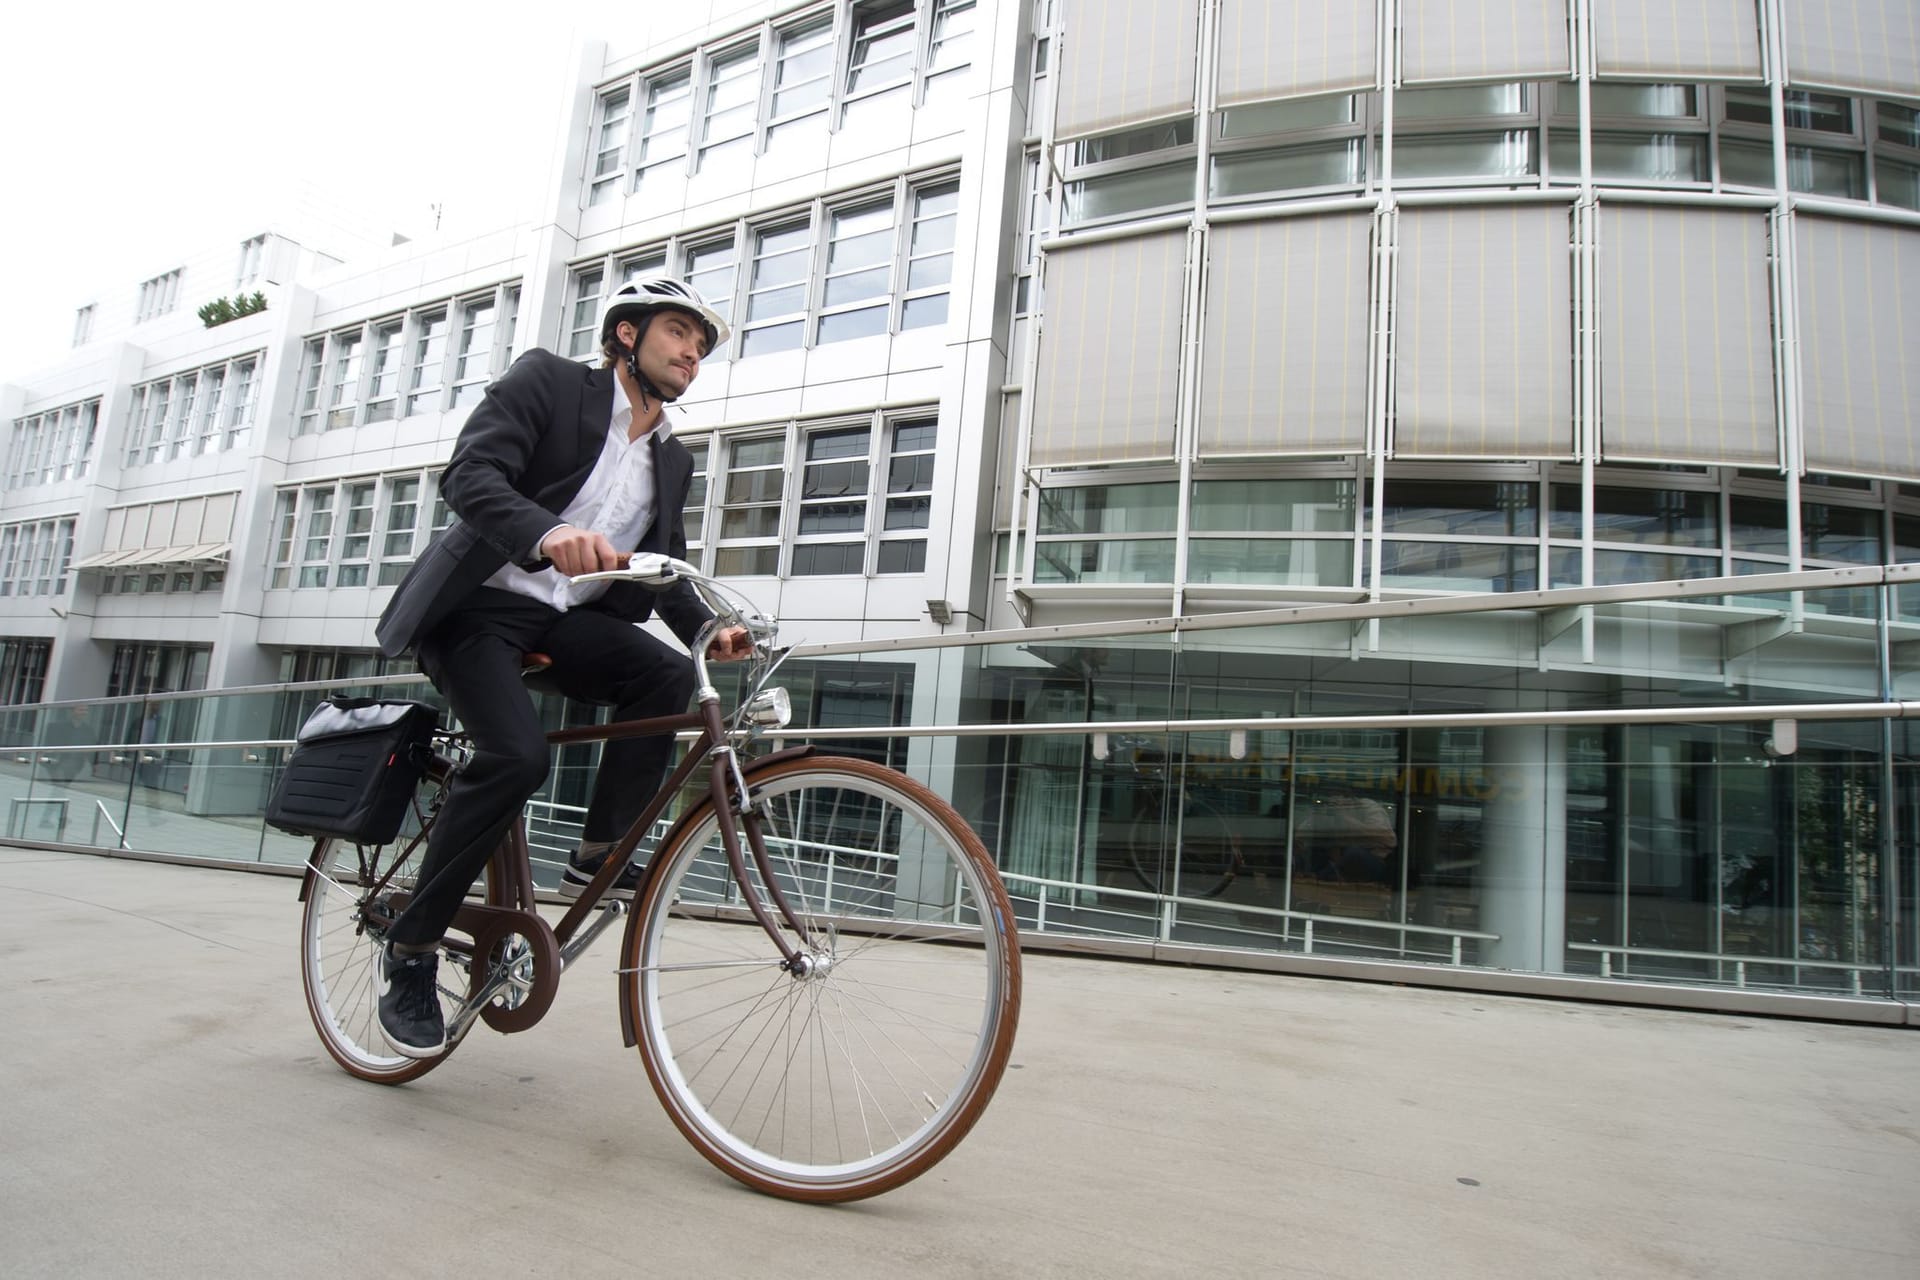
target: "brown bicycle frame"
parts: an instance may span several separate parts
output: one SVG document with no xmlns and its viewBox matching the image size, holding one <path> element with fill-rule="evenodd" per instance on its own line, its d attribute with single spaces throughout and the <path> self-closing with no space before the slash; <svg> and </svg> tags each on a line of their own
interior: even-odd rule
<svg viewBox="0 0 1920 1280">
<path fill-rule="evenodd" d="M 803 937 L 805 931 L 773 872 L 772 862 L 757 823 L 740 824 L 734 802 L 736 789 L 746 785 L 746 776 L 772 762 L 811 752 L 812 747 L 794 747 L 739 765 L 716 696 L 709 690 L 696 710 L 680 714 L 551 731 L 545 740 L 553 746 L 700 730 L 685 755 L 640 814 L 610 850 L 600 869 L 557 924 L 549 928 L 537 911 L 523 814 L 515 819 L 490 857 L 492 873 L 487 902 L 463 904 L 453 925 L 473 938 L 470 1001 L 485 988 L 488 975 L 477 969 L 497 942 L 517 933 L 537 955 L 535 984 L 517 1008 L 485 1006 L 478 1013 L 498 1031 L 519 1031 L 538 1023 L 551 1002 L 561 968 L 559 952 L 597 909 L 644 836 L 702 764 L 709 766 L 709 794 L 732 874 L 753 917 L 781 953 L 783 968 L 801 972 L 808 961 L 781 928 Z M 642 897 L 661 860 L 656 858 L 644 867 L 634 897 Z M 747 862 L 750 856 L 772 908 L 751 884 Z M 684 814 L 657 847 L 667 848 L 687 821 Z M 439 756 L 428 773 L 443 777 L 451 766 Z M 449 938 L 448 950 L 458 953 L 468 948 Z M 425 829 L 412 838 L 409 849 L 427 836 Z"/>
</svg>

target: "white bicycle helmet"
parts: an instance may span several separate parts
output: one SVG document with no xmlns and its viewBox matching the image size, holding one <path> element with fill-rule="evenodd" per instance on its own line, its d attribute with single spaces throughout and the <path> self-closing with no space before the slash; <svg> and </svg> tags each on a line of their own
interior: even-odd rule
<svg viewBox="0 0 1920 1280">
<path fill-rule="evenodd" d="M 688 286 L 671 278 L 638 279 L 625 284 L 606 298 L 601 309 L 599 329 L 600 341 L 604 345 L 622 319 L 644 326 L 644 319 L 660 308 L 670 308 L 696 316 L 707 329 L 709 357 L 729 339 L 730 329 L 725 319 Z"/>
</svg>

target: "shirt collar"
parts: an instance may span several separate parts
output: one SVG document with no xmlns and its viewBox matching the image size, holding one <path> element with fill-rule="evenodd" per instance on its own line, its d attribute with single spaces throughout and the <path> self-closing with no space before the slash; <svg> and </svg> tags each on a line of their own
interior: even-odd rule
<svg viewBox="0 0 1920 1280">
<path fill-rule="evenodd" d="M 618 432 L 621 438 L 625 437 L 631 426 L 634 414 L 632 405 L 623 386 L 616 376 L 609 427 L 609 433 Z M 664 407 L 659 421 L 650 433 L 650 437 L 664 441 L 672 438 L 673 430 L 670 416 L 664 412 Z"/>
</svg>

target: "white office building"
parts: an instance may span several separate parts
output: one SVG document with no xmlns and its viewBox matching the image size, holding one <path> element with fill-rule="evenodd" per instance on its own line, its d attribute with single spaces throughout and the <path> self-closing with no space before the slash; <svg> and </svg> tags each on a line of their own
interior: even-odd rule
<svg viewBox="0 0 1920 1280">
<path fill-rule="evenodd" d="M 276 232 L 252 236 L 79 309 L 69 360 L 0 394 L 0 700 L 20 706 L 113 698 L 109 742 L 233 741 L 249 735 L 237 699 L 140 703 L 136 695 L 381 676 L 372 623 L 412 558 L 450 518 L 434 484 L 467 412 L 516 354 L 536 345 L 592 361 L 600 299 L 635 275 L 679 275 L 730 316 L 736 335 L 680 404 L 676 429 L 701 466 L 685 518 L 695 557 L 784 619 L 801 726 L 875 732 L 840 744 L 903 764 L 953 797 L 997 854 L 1029 929 L 1120 948 L 1361 973 L 1384 961 L 1435 981 L 1535 983 L 1684 1001 L 1742 989 L 1894 1019 L 1920 986 L 1920 745 L 1908 730 L 1920 611 L 1920 4 L 1895 0 L 834 0 L 637 8 L 580 59 L 539 219 L 483 237 L 342 251 Z M 261 775 L 210 781 L 189 749 L 55 781 L 176 793 L 182 813 L 256 815 Z M 15 715 L 16 760 L 54 738 L 61 707 Z M 580 771 L 564 757 L 551 799 L 563 804 Z"/>
</svg>

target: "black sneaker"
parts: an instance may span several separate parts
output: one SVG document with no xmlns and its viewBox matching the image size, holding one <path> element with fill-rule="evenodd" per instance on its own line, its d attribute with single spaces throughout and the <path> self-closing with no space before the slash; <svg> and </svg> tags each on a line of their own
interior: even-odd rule
<svg viewBox="0 0 1920 1280">
<path fill-rule="evenodd" d="M 576 853 L 564 870 L 559 889 L 561 895 L 572 900 L 580 897 L 607 859 L 606 847 L 602 846 L 597 853 L 584 850 Z M 630 862 L 618 877 L 608 892 L 610 896 L 626 900 L 632 900 L 643 869 L 640 864 Z"/>
<path fill-rule="evenodd" d="M 393 1050 L 412 1059 L 439 1056 L 446 1048 L 445 1026 L 437 986 L 437 951 L 403 956 L 395 953 L 390 944 L 382 951 L 381 966 L 383 984 L 379 1002 L 378 1021 L 382 1036 Z"/>
</svg>

